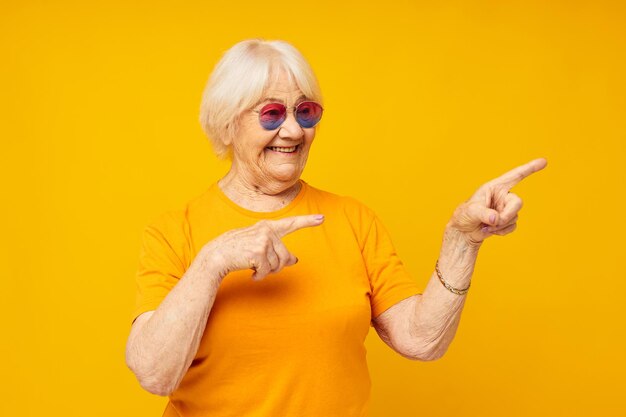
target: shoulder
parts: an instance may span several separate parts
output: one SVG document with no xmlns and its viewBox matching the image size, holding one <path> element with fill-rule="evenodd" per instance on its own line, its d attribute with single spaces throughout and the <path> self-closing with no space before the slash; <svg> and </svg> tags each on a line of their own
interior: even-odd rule
<svg viewBox="0 0 626 417">
<path fill-rule="evenodd" d="M 160 231 L 164 233 L 170 232 L 174 232 L 183 228 L 186 221 L 187 208 L 178 208 L 176 209 L 170 209 L 163 211 L 149 219 L 146 225 L 146 229 L 151 229 Z"/>
<path fill-rule="evenodd" d="M 144 228 L 142 238 L 143 252 L 147 254 L 151 254 L 162 260 L 166 259 L 173 263 L 182 270 L 186 269 L 189 265 L 191 260 L 190 239 L 190 232 L 186 217 L 186 209 L 183 208 L 179 209 L 172 209 L 164 211 L 152 218 Z"/>
<path fill-rule="evenodd" d="M 190 229 L 188 219 L 188 205 L 186 204 L 177 208 L 172 208 L 164 210 L 148 219 L 144 227 L 143 232 L 144 240 L 155 241 L 179 252 L 185 252 L 189 245 Z"/>
</svg>

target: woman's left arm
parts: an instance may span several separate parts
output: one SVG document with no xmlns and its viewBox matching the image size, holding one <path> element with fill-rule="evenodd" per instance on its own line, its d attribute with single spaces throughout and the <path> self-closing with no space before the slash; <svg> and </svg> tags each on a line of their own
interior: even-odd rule
<svg viewBox="0 0 626 417">
<path fill-rule="evenodd" d="M 443 285 L 435 271 L 434 271 L 421 297 L 413 304 L 409 319 L 408 338 L 410 342 L 407 347 L 409 357 L 422 360 L 434 360 L 440 358 L 447 350 L 454 337 L 466 299 L 466 294 L 459 295 L 452 292 Z M 450 222 L 445 228 L 443 240 L 438 262 L 439 271 L 446 282 L 455 289 L 465 289 L 469 286 L 481 243 L 469 243 L 459 230 Z"/>
<path fill-rule="evenodd" d="M 447 350 L 456 332 L 466 297 L 466 290 L 469 286 L 479 250 L 484 240 L 491 235 L 505 235 L 514 231 L 516 227 L 517 215 L 522 206 L 522 199 L 509 191 L 512 187 L 531 174 L 544 168 L 548 163 L 543 157 L 516 168 L 481 186 L 469 200 L 459 206 L 446 226 L 438 263 L 439 274 L 434 271 L 423 294 L 411 297 L 396 304 L 373 320 L 374 326 L 381 338 L 399 353 L 408 358 L 420 360 L 432 360 L 440 358 Z"/>
</svg>

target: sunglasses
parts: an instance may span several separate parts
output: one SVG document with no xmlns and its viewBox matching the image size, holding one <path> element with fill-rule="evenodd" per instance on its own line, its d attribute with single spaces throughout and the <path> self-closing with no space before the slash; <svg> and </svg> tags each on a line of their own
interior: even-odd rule
<svg viewBox="0 0 626 417">
<path fill-rule="evenodd" d="M 281 126 L 286 119 L 287 115 L 287 107 L 281 103 L 269 103 L 256 112 L 259 113 L 259 121 L 262 127 L 267 130 L 274 130 Z M 310 128 L 318 124 L 322 117 L 323 109 L 319 103 L 311 101 L 304 101 L 295 106 L 294 111 L 294 116 L 298 124 L 303 128 Z"/>
</svg>

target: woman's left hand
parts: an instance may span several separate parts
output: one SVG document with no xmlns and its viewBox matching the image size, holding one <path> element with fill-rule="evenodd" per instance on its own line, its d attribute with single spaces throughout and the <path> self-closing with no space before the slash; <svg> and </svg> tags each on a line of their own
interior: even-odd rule
<svg viewBox="0 0 626 417">
<path fill-rule="evenodd" d="M 513 193 L 508 192 L 511 188 L 530 175 L 544 168 L 548 161 L 544 158 L 538 158 L 518 167 L 482 185 L 468 201 L 458 206 L 449 222 L 448 226 L 460 231 L 470 245 L 480 246 L 483 240 L 494 234 L 505 235 L 514 231 L 518 217 L 517 213 L 522 208 L 522 199 Z"/>
</svg>

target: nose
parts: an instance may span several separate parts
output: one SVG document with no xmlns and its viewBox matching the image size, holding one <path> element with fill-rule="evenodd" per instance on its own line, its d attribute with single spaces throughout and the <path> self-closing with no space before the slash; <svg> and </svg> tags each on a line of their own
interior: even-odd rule
<svg viewBox="0 0 626 417">
<path fill-rule="evenodd" d="M 297 140 L 302 138 L 304 134 L 303 128 L 297 122 L 293 111 L 288 111 L 285 121 L 282 124 L 278 133 L 279 137 L 287 139 Z"/>
</svg>

